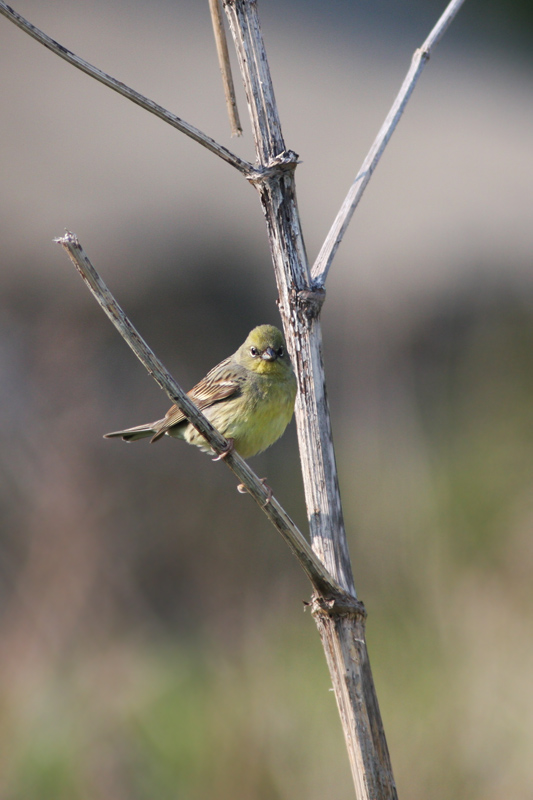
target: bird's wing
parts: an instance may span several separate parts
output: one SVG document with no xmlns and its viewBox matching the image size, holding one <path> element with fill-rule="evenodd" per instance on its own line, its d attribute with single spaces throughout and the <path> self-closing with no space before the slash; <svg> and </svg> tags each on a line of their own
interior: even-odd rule
<svg viewBox="0 0 533 800">
<path fill-rule="evenodd" d="M 231 396 L 239 391 L 244 379 L 243 370 L 236 365 L 231 356 L 216 366 L 195 386 L 187 394 L 200 410 L 204 410 L 219 401 Z M 182 411 L 175 405 L 169 409 L 157 431 L 157 438 L 173 426 L 187 419 Z"/>
</svg>

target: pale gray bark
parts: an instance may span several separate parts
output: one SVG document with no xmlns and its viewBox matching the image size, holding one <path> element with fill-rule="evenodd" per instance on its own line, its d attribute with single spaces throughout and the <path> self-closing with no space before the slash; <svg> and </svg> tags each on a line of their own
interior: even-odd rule
<svg viewBox="0 0 533 800">
<path fill-rule="evenodd" d="M 312 546 L 333 576 L 346 592 L 356 597 L 342 513 L 323 366 L 319 314 L 325 294 L 313 291 L 297 206 L 294 175 L 297 157 L 292 151 L 286 151 L 255 3 L 248 0 L 223 0 L 236 46 L 252 123 L 260 175 L 253 182 L 259 193 L 266 221 L 279 294 L 279 307 L 289 348 L 299 382 L 296 416 L 303 477 Z M 397 795 L 367 653 L 364 626 L 364 614 L 359 607 L 339 608 L 334 602 L 315 596 L 312 609 L 323 644 L 341 719 L 358 800 L 393 800 Z"/>
</svg>

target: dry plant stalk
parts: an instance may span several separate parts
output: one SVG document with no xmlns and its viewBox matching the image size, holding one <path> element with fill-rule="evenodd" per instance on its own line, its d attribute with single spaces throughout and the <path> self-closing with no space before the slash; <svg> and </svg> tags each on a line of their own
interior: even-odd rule
<svg viewBox="0 0 533 800">
<path fill-rule="evenodd" d="M 321 348 L 320 312 L 325 295 L 323 287 L 327 273 L 355 208 L 397 124 L 430 53 L 465 0 L 452 0 L 420 49 L 415 52 L 411 66 L 398 95 L 333 224 L 312 270 L 308 264 L 297 207 L 294 175 L 299 156 L 285 147 L 257 12 L 257 0 L 223 0 L 235 44 L 246 95 L 258 160 L 255 166 L 243 161 L 210 137 L 67 50 L 0 1 L 0 12 L 59 56 L 185 133 L 239 170 L 257 189 L 265 216 L 279 295 L 279 306 L 288 345 L 299 381 L 296 417 L 312 548 L 275 500 L 266 503 L 267 493 L 259 480 L 239 456 L 231 453 L 225 461 L 283 534 L 315 588 L 311 607 L 323 644 L 340 713 L 358 800 L 394 800 L 397 796 L 366 647 L 363 605 L 357 601 L 346 540 L 331 431 Z M 60 241 L 110 318 L 156 380 L 219 453 L 228 444 L 193 405 L 136 332 L 84 254 L 75 237 L 68 233 Z"/>
<path fill-rule="evenodd" d="M 355 598 L 355 590 L 348 551 L 340 498 L 323 367 L 319 316 L 324 294 L 313 291 L 297 207 L 294 175 L 298 156 L 285 148 L 255 2 L 243 0 L 224 0 L 244 82 L 256 147 L 257 160 L 263 169 L 261 177 L 252 181 L 258 190 L 266 221 L 279 294 L 279 306 L 288 345 L 299 381 L 296 414 L 300 452 L 312 546 L 338 583 Z M 348 612 L 314 595 L 312 608 L 327 659 L 345 736 L 357 797 L 361 800 L 396 798 L 396 790 L 377 699 L 371 674 L 366 646 L 363 615 L 357 609 Z"/>
<path fill-rule="evenodd" d="M 209 0 L 209 4 L 217 52 L 222 78 L 225 97 L 232 136 L 242 136 L 242 129 L 238 112 L 232 74 L 226 37 L 220 5 L 220 0 Z"/>
</svg>

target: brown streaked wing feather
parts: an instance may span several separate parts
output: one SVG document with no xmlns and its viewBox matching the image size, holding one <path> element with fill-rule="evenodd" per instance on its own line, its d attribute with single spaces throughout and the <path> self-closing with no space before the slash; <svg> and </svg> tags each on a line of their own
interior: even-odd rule
<svg viewBox="0 0 533 800">
<path fill-rule="evenodd" d="M 243 376 L 235 375 L 236 367 L 231 357 L 216 366 L 195 386 L 187 394 L 200 410 L 204 410 L 215 403 L 232 395 L 239 389 Z M 171 427 L 186 419 L 185 414 L 174 404 L 166 414 L 161 426 L 152 441 L 156 441 Z"/>
</svg>

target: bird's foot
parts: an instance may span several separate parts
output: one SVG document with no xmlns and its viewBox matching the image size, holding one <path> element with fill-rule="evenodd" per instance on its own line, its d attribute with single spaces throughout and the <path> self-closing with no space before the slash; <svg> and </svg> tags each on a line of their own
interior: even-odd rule
<svg viewBox="0 0 533 800">
<path fill-rule="evenodd" d="M 213 462 L 225 459 L 227 456 L 233 452 L 235 448 L 234 443 L 234 439 L 232 438 L 227 439 L 228 444 L 226 449 L 216 457 L 211 460 L 215 461 Z"/>
</svg>

